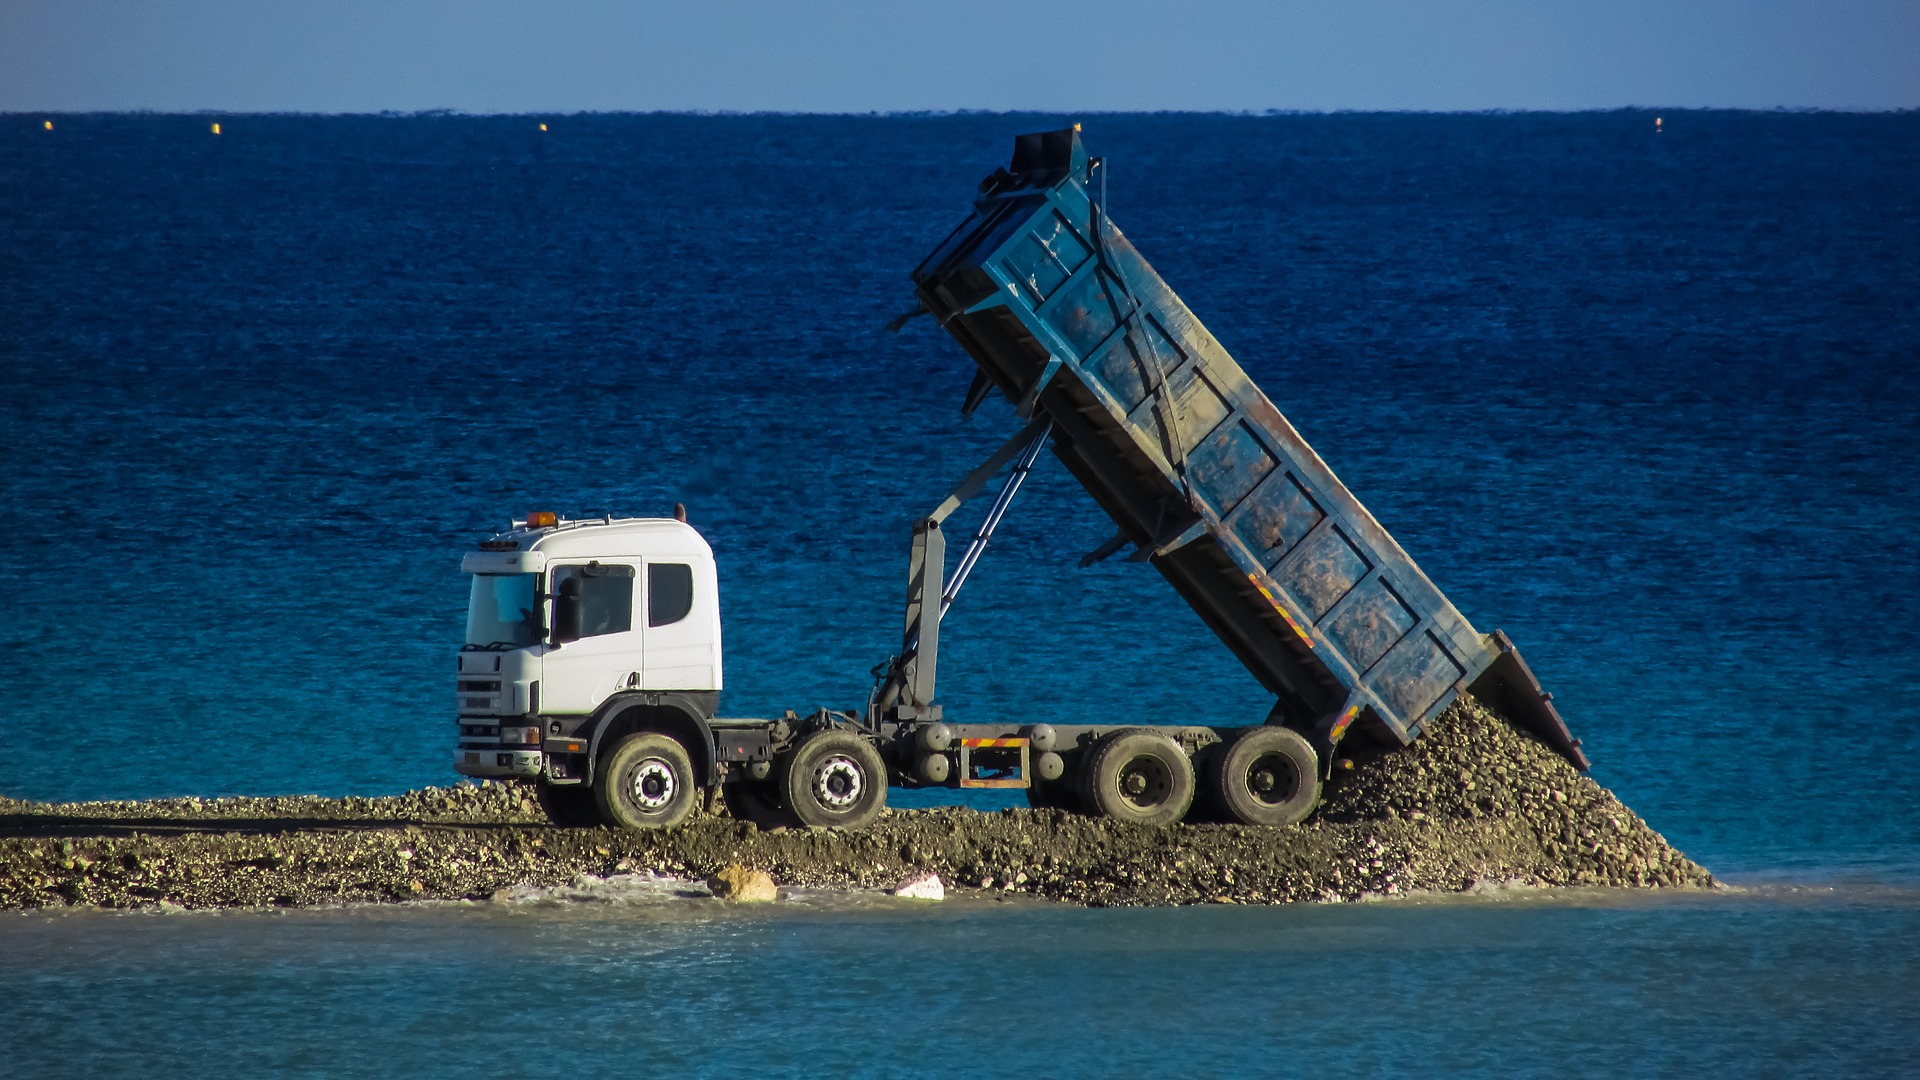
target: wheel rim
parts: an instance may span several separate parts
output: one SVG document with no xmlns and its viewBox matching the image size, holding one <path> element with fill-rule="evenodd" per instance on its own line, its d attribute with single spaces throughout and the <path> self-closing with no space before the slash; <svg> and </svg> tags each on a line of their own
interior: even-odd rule
<svg viewBox="0 0 1920 1080">
<path fill-rule="evenodd" d="M 1116 775 L 1116 786 L 1121 797 L 1128 805 L 1145 810 L 1160 807 L 1171 797 L 1173 786 L 1173 772 L 1158 756 L 1142 755 L 1129 760 Z"/>
<path fill-rule="evenodd" d="M 836 755 L 825 760 L 814 772 L 812 788 L 817 801 L 826 808 L 837 811 L 849 809 L 858 802 L 866 787 L 861 769 L 850 757 Z"/>
<path fill-rule="evenodd" d="M 1255 801 L 1266 806 L 1279 806 L 1291 800 L 1298 791 L 1300 779 L 1297 768 L 1286 755 L 1275 752 L 1260 755 L 1248 766 L 1245 782 L 1245 791 Z"/>
<path fill-rule="evenodd" d="M 630 787 L 633 800 L 639 809 L 645 812 L 659 811 L 671 803 L 677 790 L 677 784 L 670 764 L 661 758 L 649 758 L 639 763 L 634 770 Z"/>
</svg>

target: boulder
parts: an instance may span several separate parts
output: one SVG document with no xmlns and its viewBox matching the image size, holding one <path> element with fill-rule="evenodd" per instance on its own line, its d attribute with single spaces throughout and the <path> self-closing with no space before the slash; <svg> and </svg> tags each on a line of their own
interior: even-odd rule
<svg viewBox="0 0 1920 1080">
<path fill-rule="evenodd" d="M 750 869 L 737 864 L 729 866 L 710 877 L 707 882 L 709 889 L 716 898 L 731 900 L 738 902 L 769 902 L 777 899 L 777 886 L 765 871 Z"/>
</svg>

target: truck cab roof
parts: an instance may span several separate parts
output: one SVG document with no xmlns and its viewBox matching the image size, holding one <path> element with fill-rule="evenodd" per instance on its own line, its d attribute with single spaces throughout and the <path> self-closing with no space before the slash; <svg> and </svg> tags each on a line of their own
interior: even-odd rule
<svg viewBox="0 0 1920 1080">
<path fill-rule="evenodd" d="M 462 569 L 468 573 L 504 573 L 539 572 L 552 560 L 619 558 L 677 558 L 712 561 L 711 547 L 695 528 L 674 518 L 607 518 L 577 520 L 557 519 L 553 525 L 531 525 L 517 520 L 509 530 L 495 534 L 463 558 Z"/>
</svg>

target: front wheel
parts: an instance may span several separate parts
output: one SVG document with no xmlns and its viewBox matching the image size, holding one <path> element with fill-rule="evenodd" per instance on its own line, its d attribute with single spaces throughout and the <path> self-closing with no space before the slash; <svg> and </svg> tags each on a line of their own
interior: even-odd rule
<svg viewBox="0 0 1920 1080">
<path fill-rule="evenodd" d="M 617 827 L 634 830 L 672 827 L 684 821 L 696 806 L 698 791 L 690 758 L 681 744 L 664 734 L 638 733 L 623 738 L 601 764 L 594 779 L 595 800 L 607 822 Z"/>
<path fill-rule="evenodd" d="M 861 828 L 874 820 L 885 806 L 888 774 L 878 752 L 866 738 L 846 731 L 826 730 L 806 736 L 792 752 L 778 778 L 782 801 L 800 823 L 811 828 Z"/>
<path fill-rule="evenodd" d="M 1209 773 L 1211 793 L 1221 808 L 1236 821 L 1253 825 L 1282 826 L 1298 824 L 1315 808 L 1321 792 L 1317 755 L 1309 742 L 1295 730 L 1277 726 L 1259 726 L 1245 729 L 1214 756 Z"/>
</svg>

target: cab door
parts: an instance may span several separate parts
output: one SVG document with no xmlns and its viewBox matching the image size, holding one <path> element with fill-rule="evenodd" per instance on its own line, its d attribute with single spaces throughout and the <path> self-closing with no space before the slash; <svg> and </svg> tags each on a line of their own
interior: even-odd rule
<svg viewBox="0 0 1920 1080">
<path fill-rule="evenodd" d="M 708 560 L 686 557 L 648 558 L 645 562 L 644 602 L 646 631 L 645 686 L 653 690 L 713 691 L 721 689 L 720 652 L 717 594 L 713 564 Z"/>
<path fill-rule="evenodd" d="M 539 712 L 552 715 L 583 715 L 591 712 L 618 690 L 642 685 L 643 622 L 635 617 L 638 606 L 638 569 L 633 563 L 591 561 L 549 564 L 552 640 L 543 657 Z"/>
</svg>

